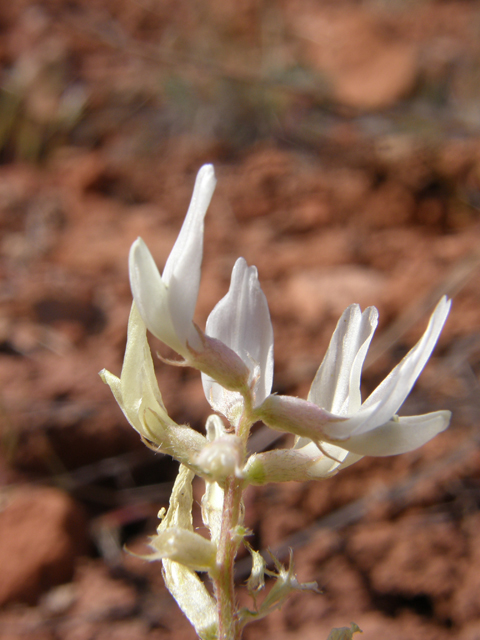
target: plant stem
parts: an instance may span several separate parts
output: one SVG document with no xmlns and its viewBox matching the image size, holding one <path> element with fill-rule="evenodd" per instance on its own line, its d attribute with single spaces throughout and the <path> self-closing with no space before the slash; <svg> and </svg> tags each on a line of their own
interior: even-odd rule
<svg viewBox="0 0 480 640">
<path fill-rule="evenodd" d="M 242 494 L 242 482 L 233 476 L 227 479 L 225 489 L 221 532 L 217 555 L 217 562 L 218 574 L 214 581 L 218 610 L 219 627 L 218 632 L 218 640 L 238 640 L 238 628 L 236 616 L 236 602 L 234 584 L 234 562 L 241 537 L 236 535 L 235 528 L 239 524 Z"/>
<path fill-rule="evenodd" d="M 238 623 L 234 579 L 234 562 L 242 537 L 236 529 L 238 525 L 242 524 L 242 499 L 244 487 L 242 480 L 234 476 L 230 476 L 225 483 L 221 533 L 217 553 L 217 569 L 218 573 L 213 580 L 217 602 L 218 618 L 218 640 L 240 640 L 241 628 Z M 251 427 L 255 420 L 250 391 L 243 394 L 244 406 L 242 418 L 236 428 L 236 435 L 240 437 L 244 446 L 244 457 L 246 453 L 246 445 Z"/>
</svg>

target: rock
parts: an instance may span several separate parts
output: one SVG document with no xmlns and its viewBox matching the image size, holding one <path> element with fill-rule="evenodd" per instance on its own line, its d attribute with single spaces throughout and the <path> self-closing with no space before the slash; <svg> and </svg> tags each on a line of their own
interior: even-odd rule
<svg viewBox="0 0 480 640">
<path fill-rule="evenodd" d="M 332 268 L 303 270 L 291 276 L 285 286 L 285 298 L 290 306 L 291 311 L 306 327 L 315 327 L 327 316 L 338 318 L 345 309 L 352 303 L 359 303 L 363 308 L 375 302 L 378 306 L 382 300 L 386 284 L 386 280 L 381 272 L 361 266 L 342 265 Z"/>
<path fill-rule="evenodd" d="M 348 7 L 348 13 L 337 7 L 325 7 L 318 5 L 312 12 L 312 6 L 303 14 L 299 12 L 291 15 L 297 33 L 303 35 L 306 58 L 311 65 L 323 74 L 331 88 L 334 98 L 343 104 L 356 109 L 365 110 L 383 109 L 393 105 L 412 90 L 418 74 L 417 52 L 415 43 L 401 37 L 392 30 L 389 24 L 376 15 L 363 8 Z"/>
<path fill-rule="evenodd" d="M 54 586 L 72 579 L 76 557 L 86 552 L 88 548 L 88 541 L 86 520 L 81 508 L 66 494 L 54 488 L 34 488 L 28 487 L 14 492 L 0 516 L 0 565 L 2 569 L 2 578 L 0 582 L 0 605 L 15 602 L 35 603 L 43 592 Z"/>
</svg>

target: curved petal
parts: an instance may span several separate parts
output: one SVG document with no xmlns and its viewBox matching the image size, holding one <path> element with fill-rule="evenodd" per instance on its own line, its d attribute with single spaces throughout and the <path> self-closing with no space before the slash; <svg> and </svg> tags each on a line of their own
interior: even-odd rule
<svg viewBox="0 0 480 640">
<path fill-rule="evenodd" d="M 261 404 L 271 391 L 273 376 L 273 331 L 267 301 L 259 285 L 257 269 L 253 266 L 249 267 L 243 258 L 239 258 L 233 267 L 229 291 L 215 307 L 208 318 L 206 326 L 206 334 L 221 341 L 236 353 L 244 362 L 250 371 L 250 380 L 253 384 L 254 406 Z M 226 390 L 210 377 L 202 373 L 202 381 L 206 397 L 214 409 L 221 412 L 229 418 L 235 418 L 242 401 L 239 393 Z"/>
<path fill-rule="evenodd" d="M 176 329 L 173 324 L 169 306 L 169 293 L 163 281 L 153 258 L 148 248 L 142 239 L 138 238 L 132 245 L 129 256 L 129 269 L 130 281 L 133 297 L 144 322 L 151 333 L 174 350 L 183 355 L 187 354 L 185 344 L 179 339 Z"/>
<path fill-rule="evenodd" d="M 342 315 L 338 323 L 323 361 L 318 370 L 309 393 L 308 400 L 329 411 L 338 415 L 346 415 L 353 413 L 359 409 L 361 405 L 360 383 L 361 373 L 366 354 L 378 322 L 378 312 L 376 308 L 370 307 L 361 313 L 358 303 L 348 307 Z"/>
<path fill-rule="evenodd" d="M 388 422 L 397 412 L 410 392 L 413 386 L 428 360 L 435 346 L 450 310 L 451 302 L 444 296 L 435 308 L 425 332 L 419 341 L 366 400 L 358 412 L 341 425 L 327 425 L 325 432 L 330 437 L 339 439 L 368 432 Z"/>
<path fill-rule="evenodd" d="M 157 338 L 188 359 L 187 340 L 193 348 L 201 349 L 201 342 L 193 323 L 193 316 L 198 295 L 203 249 L 204 218 L 214 190 L 216 182 L 212 165 L 204 165 L 198 173 L 190 206 L 178 237 L 165 265 L 163 277 L 159 272 L 154 260 L 144 242 L 139 238 L 132 245 L 129 258 L 129 270 L 132 293 L 141 315 L 148 328 Z"/>
<path fill-rule="evenodd" d="M 180 341 L 185 344 L 188 339 L 192 347 L 199 347 L 198 336 L 192 324 L 199 289 L 203 251 L 204 219 L 216 185 L 214 170 L 212 165 L 204 165 L 198 172 L 190 205 L 181 229 L 173 248 L 166 262 L 162 276 L 163 281 L 168 289 L 171 318 Z"/>
<path fill-rule="evenodd" d="M 349 438 L 338 443 L 343 448 L 353 453 L 363 456 L 375 456 L 379 457 L 405 453 L 419 448 L 448 427 L 451 416 L 450 411 L 440 411 L 418 416 L 399 417 L 361 435 L 354 435 Z"/>
</svg>

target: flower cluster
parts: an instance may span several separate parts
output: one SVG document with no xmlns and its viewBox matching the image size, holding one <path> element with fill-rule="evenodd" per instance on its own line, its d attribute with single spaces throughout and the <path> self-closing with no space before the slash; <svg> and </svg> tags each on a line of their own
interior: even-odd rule
<svg viewBox="0 0 480 640">
<path fill-rule="evenodd" d="M 259 283 L 257 270 L 240 257 L 233 268 L 229 290 L 211 312 L 203 332 L 193 321 L 200 281 L 204 220 L 216 183 L 213 167 L 207 164 L 200 169 L 184 224 L 161 275 L 144 241 L 138 238 L 131 248 L 129 260 L 130 281 L 134 300 L 129 320 L 126 352 L 120 379 L 104 369 L 101 373 L 127 418 L 146 443 L 182 462 L 168 510 L 152 540 L 152 559 L 162 559 L 167 586 L 202 638 L 228 637 L 221 608 L 196 575 L 198 571 L 207 571 L 215 584 L 218 602 L 223 562 L 230 546 L 235 552 L 242 540 L 252 553 L 254 562 L 251 583 L 260 584 L 254 578 L 255 566 L 263 578 L 264 569 L 244 539 L 248 533 L 242 525 L 241 493 L 247 485 L 325 478 L 365 456 L 385 456 L 408 452 L 421 446 L 448 426 L 451 414 L 445 410 L 417 416 L 398 417 L 399 410 L 432 353 L 450 309 L 450 301 L 442 297 L 433 313 L 423 337 L 364 402 L 361 397 L 361 372 L 379 318 L 374 306 L 362 311 L 356 303 L 347 308 L 339 320 L 325 356 L 314 379 L 307 399 L 272 394 L 273 368 L 273 331 L 267 301 Z M 147 329 L 182 358 L 174 363 L 200 370 L 205 395 L 215 414 L 209 418 L 205 436 L 186 425 L 178 425 L 167 413 L 157 382 L 147 336 Z M 249 455 L 246 446 L 251 426 L 260 420 L 273 429 L 296 435 L 294 447 Z M 210 533 L 210 541 L 193 531 L 191 517 L 191 483 L 194 473 L 205 479 L 206 489 L 202 504 L 202 517 Z M 291 567 L 287 570 L 277 565 L 278 602 L 294 589 L 311 587 L 297 583 Z M 263 616 L 272 608 L 271 596 L 255 611 L 236 615 L 233 625 Z M 238 496 L 237 517 L 224 529 L 226 495 Z M 231 425 L 226 428 L 218 413 Z"/>
</svg>

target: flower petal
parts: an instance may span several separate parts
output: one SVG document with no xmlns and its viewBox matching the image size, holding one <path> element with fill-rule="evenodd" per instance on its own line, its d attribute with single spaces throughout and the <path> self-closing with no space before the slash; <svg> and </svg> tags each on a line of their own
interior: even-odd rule
<svg viewBox="0 0 480 640">
<path fill-rule="evenodd" d="M 204 165 L 198 172 L 190 205 L 181 229 L 173 248 L 166 262 L 162 276 L 163 281 L 168 289 L 171 318 L 179 339 L 184 343 L 188 340 L 193 347 L 199 347 L 198 336 L 192 324 L 199 289 L 203 251 L 204 219 L 216 185 L 213 165 Z"/>
<path fill-rule="evenodd" d="M 253 384 L 254 404 L 258 405 L 267 397 L 271 390 L 273 377 L 273 331 L 267 302 L 259 284 L 257 270 L 254 266 L 248 267 L 244 258 L 239 258 L 233 267 L 229 291 L 225 297 L 218 303 L 209 316 L 206 326 L 206 335 L 218 339 L 239 355 L 250 371 L 250 380 Z M 214 409 L 222 413 L 235 422 L 242 400 L 239 393 L 226 390 L 210 377 L 202 373 L 202 380 L 205 394 Z"/>
<path fill-rule="evenodd" d="M 368 432 L 388 422 L 397 412 L 410 392 L 414 384 L 428 360 L 435 346 L 450 310 L 451 302 L 444 296 L 438 304 L 431 317 L 426 331 L 419 341 L 367 399 L 357 413 L 341 424 L 331 424 L 326 426 L 325 433 L 333 439 L 339 439 Z"/>
<path fill-rule="evenodd" d="M 378 312 L 376 308 L 370 307 L 361 313 L 358 303 L 348 307 L 342 315 L 333 334 L 328 350 L 312 384 L 309 394 L 308 400 L 329 411 L 338 415 L 346 415 L 353 413 L 361 407 L 360 381 L 361 373 L 366 354 L 378 322 Z"/>
<path fill-rule="evenodd" d="M 440 411 L 418 416 L 398 417 L 372 430 L 359 435 L 354 435 L 337 443 L 342 447 L 355 454 L 381 457 L 400 454 L 412 451 L 422 446 L 448 427 L 451 416 L 450 411 Z"/>
<path fill-rule="evenodd" d="M 198 173 L 190 206 L 178 237 L 165 265 L 163 277 L 159 272 L 154 260 L 145 244 L 140 238 L 134 242 L 130 251 L 129 262 L 130 279 L 133 296 L 140 312 L 148 328 L 157 338 L 188 359 L 187 340 L 193 348 L 201 349 L 201 342 L 193 324 L 193 316 L 198 295 L 203 251 L 203 240 L 204 218 L 216 184 L 213 167 L 205 164 Z"/>
<path fill-rule="evenodd" d="M 179 338 L 171 316 L 169 304 L 169 293 L 161 277 L 155 262 L 148 248 L 142 239 L 138 238 L 132 245 L 129 256 L 129 269 L 130 281 L 133 297 L 140 313 L 147 327 L 151 333 L 174 350 L 183 355 L 187 353 L 185 344 Z"/>
</svg>

